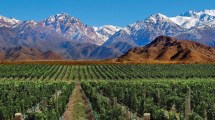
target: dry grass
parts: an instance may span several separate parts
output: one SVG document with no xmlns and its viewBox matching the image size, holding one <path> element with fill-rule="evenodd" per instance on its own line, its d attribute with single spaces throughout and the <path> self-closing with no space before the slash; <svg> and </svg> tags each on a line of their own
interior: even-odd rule
<svg viewBox="0 0 215 120">
<path fill-rule="evenodd" d="M 30 61 L 4 61 L 0 62 L 0 64 L 55 64 L 70 65 L 80 65 L 95 64 L 115 64 L 115 62 L 109 61 L 79 61 L 63 60 L 32 60 Z"/>
<path fill-rule="evenodd" d="M 112 60 L 108 60 L 94 61 L 79 61 L 63 60 L 32 60 L 28 61 L 4 61 L 0 62 L 0 64 L 48 64 L 52 65 L 52 64 L 69 65 L 81 65 L 98 64 L 210 64 L 215 63 L 215 61 L 213 62 L 200 62 L 184 61 L 151 61 L 135 62 L 131 61 L 121 62 L 116 62 Z"/>
</svg>

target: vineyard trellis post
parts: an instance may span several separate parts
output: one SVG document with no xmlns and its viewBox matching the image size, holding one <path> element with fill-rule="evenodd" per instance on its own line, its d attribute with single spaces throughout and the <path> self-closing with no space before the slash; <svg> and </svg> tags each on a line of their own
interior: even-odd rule
<svg viewBox="0 0 215 120">
<path fill-rule="evenodd" d="M 204 109 L 204 116 L 205 116 L 204 120 L 208 120 L 207 115 L 207 111 L 208 110 Z"/>
<path fill-rule="evenodd" d="M 113 103 L 114 107 L 117 107 L 117 97 L 114 97 L 113 99 Z"/>
<path fill-rule="evenodd" d="M 23 120 L 22 117 L 22 113 L 16 113 L 15 116 L 15 120 Z"/>
<path fill-rule="evenodd" d="M 185 101 L 185 120 L 188 120 L 189 119 L 189 115 L 192 113 L 191 106 L 191 89 L 189 86 L 188 91 L 188 96 L 186 96 Z"/>
<path fill-rule="evenodd" d="M 103 90 L 100 90 L 100 95 L 103 96 Z"/>
<path fill-rule="evenodd" d="M 126 118 L 129 119 L 130 117 L 129 109 L 126 107 L 125 106 L 126 112 Z"/>
<path fill-rule="evenodd" d="M 59 112 L 58 107 L 58 92 L 56 88 L 55 92 L 56 90 L 56 108 L 57 112 Z"/>
<path fill-rule="evenodd" d="M 157 95 L 158 103 L 160 106 L 161 100 L 161 96 L 160 89 L 157 89 Z"/>
<path fill-rule="evenodd" d="M 144 113 L 144 120 L 150 120 L 150 115 L 152 114 L 148 113 Z"/>
</svg>

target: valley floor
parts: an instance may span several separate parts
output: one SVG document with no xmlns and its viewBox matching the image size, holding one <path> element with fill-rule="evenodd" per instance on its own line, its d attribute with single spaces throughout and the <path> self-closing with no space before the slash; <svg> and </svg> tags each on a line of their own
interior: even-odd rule
<svg viewBox="0 0 215 120">
<path fill-rule="evenodd" d="M 84 65 L 95 64 L 93 65 L 102 64 L 128 64 L 133 65 L 138 64 L 142 65 L 140 64 L 215 64 L 215 60 L 214 62 L 199 62 L 183 61 L 154 61 L 156 60 L 150 61 L 151 60 L 139 62 L 133 61 L 127 61 L 119 62 L 118 60 L 118 62 L 114 60 L 98 60 L 93 61 L 91 60 L 87 61 L 83 61 L 79 60 L 81 61 L 65 60 L 31 60 L 29 61 L 0 61 L 0 64 L 45 64 L 54 65 L 58 64 L 65 65 Z"/>
</svg>

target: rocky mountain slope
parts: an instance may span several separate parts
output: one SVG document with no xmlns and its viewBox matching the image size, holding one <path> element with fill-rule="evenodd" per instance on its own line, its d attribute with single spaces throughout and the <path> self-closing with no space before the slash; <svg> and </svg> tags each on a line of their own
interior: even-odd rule
<svg viewBox="0 0 215 120">
<path fill-rule="evenodd" d="M 215 62 L 215 48 L 206 46 L 195 42 L 183 40 L 178 40 L 171 37 L 161 36 L 159 36 L 153 41 L 149 44 L 144 47 L 140 47 L 134 48 L 128 51 L 127 53 L 116 59 L 116 61 L 121 62 L 147 62 L 160 61 L 167 62 L 174 61 L 179 62 L 177 61 L 194 62 Z"/>
<path fill-rule="evenodd" d="M 2 61 L 15 61 L 32 60 L 59 60 L 64 59 L 61 56 L 56 53 L 52 51 L 43 52 L 37 49 L 25 46 L 18 46 L 13 48 L 7 49 L 5 50 L 0 53 L 1 62 Z"/>
<path fill-rule="evenodd" d="M 70 16 L 70 15 L 64 13 L 62 14 L 58 14 L 50 17 L 42 21 L 41 24 L 42 24 L 51 30 L 53 30 L 57 32 L 67 38 L 70 39 L 81 42 L 93 43 L 99 45 L 100 45 L 105 41 L 94 31 L 93 27 L 90 26 L 82 23 L 81 21 L 76 18 Z"/>
<path fill-rule="evenodd" d="M 93 27 L 96 32 L 97 32 L 98 36 L 100 36 L 100 38 L 102 38 L 104 42 L 110 38 L 110 37 L 121 29 L 123 29 L 117 26 L 109 25 L 103 25 L 105 26 L 97 27 Z"/>
<path fill-rule="evenodd" d="M 156 14 L 149 17 L 149 18 L 143 21 L 139 21 L 126 27 L 126 28 L 121 29 L 121 30 L 110 37 L 110 39 L 105 42 L 104 45 L 109 45 L 118 42 L 123 41 L 121 42 L 126 42 L 141 46 L 148 44 L 151 40 L 160 35 L 176 36 L 177 35 L 185 30 L 184 28 L 172 22 L 169 18 L 164 15 L 160 14 Z"/>
</svg>

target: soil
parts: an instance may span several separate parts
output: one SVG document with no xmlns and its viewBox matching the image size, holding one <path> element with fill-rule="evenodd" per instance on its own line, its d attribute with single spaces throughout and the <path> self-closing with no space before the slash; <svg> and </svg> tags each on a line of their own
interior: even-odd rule
<svg viewBox="0 0 215 120">
<path fill-rule="evenodd" d="M 87 116 L 85 107 L 83 102 L 82 97 L 80 92 L 81 88 L 79 84 L 77 84 L 73 91 L 72 96 L 70 98 L 69 102 L 67 106 L 67 108 L 64 114 L 63 113 L 64 119 L 65 120 L 87 120 Z"/>
</svg>

